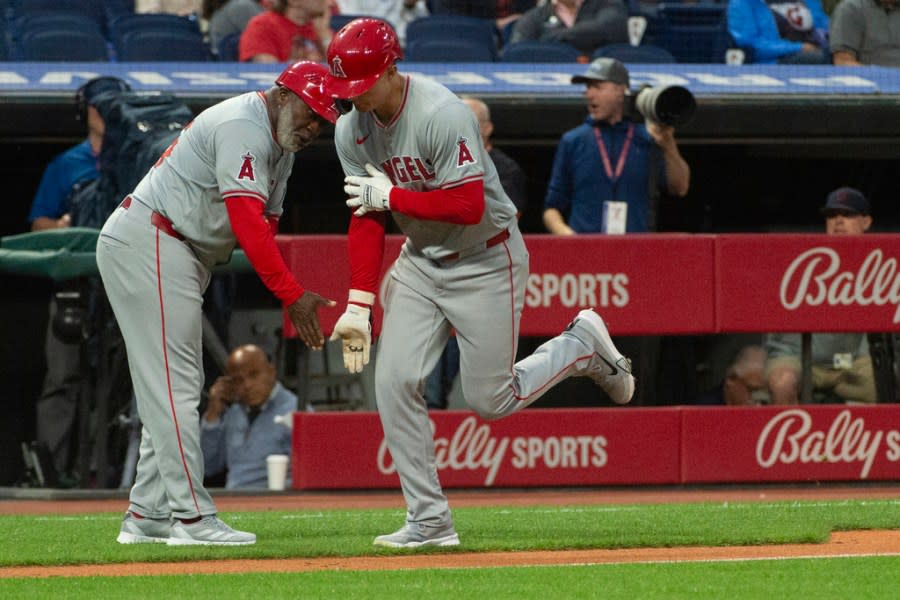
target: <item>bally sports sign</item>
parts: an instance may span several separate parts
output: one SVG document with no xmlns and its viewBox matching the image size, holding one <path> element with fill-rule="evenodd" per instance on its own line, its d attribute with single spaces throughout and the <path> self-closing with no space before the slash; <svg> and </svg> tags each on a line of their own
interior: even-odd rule
<svg viewBox="0 0 900 600">
<path fill-rule="evenodd" d="M 726 482 L 891 480 L 900 478 L 900 405 L 856 407 L 807 405 L 802 407 L 689 407 L 573 409 L 530 409 L 489 423 L 466 411 L 436 411 L 429 414 L 436 453 L 436 468 L 444 487 L 588 486 Z M 397 488 L 399 481 L 376 413 L 304 413 L 295 413 L 293 476 L 294 488 L 310 489 Z"/>
<path fill-rule="evenodd" d="M 522 336 L 553 336 L 565 327 L 580 308 L 596 307 L 601 312 L 613 335 L 694 334 L 728 332 L 811 331 L 900 331 L 900 235 L 870 234 L 855 236 L 828 236 L 824 234 L 762 235 L 639 234 L 635 235 L 525 236 L 530 255 L 530 273 L 525 285 L 525 304 L 521 321 Z M 349 282 L 349 269 L 345 261 L 314 261 L 313 256 L 347 256 L 345 236 L 277 236 L 287 263 L 305 287 L 339 300 L 345 297 Z M 387 270 L 401 249 L 402 237 L 388 236 L 383 268 Z M 343 310 L 341 302 L 334 308 L 320 311 L 323 327 L 328 333 Z M 381 307 L 376 305 L 374 324 L 376 334 L 380 327 Z"/>
</svg>

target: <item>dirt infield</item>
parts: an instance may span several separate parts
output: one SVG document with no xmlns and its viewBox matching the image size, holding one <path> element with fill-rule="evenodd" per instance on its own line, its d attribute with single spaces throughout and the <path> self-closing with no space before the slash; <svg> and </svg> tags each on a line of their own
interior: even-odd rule
<svg viewBox="0 0 900 600">
<path fill-rule="evenodd" d="M 365 557 L 141 563 L 47 567 L 39 566 L 0 568 L 0 577 L 97 576 L 185 574 L 244 572 L 293 572 L 323 570 L 374 570 L 532 565 L 694 561 L 844 556 L 900 555 L 900 531 L 836 532 L 827 543 L 728 547 L 691 547 L 533 552 L 456 553 L 400 556 L 371 556 Z M 545 490 L 469 490 L 448 492 L 451 504 L 458 507 L 526 505 L 613 504 L 748 501 L 872 499 L 900 499 L 900 487 L 806 486 L 802 487 L 773 487 L 690 489 L 587 490 L 579 489 Z M 217 504 L 221 511 L 312 510 L 340 508 L 402 508 L 402 498 L 398 492 L 354 493 L 298 493 L 258 496 L 216 495 Z M 72 514 L 123 510 L 128 501 L 116 498 L 95 500 L 82 499 L 50 500 L 0 500 L 0 514 Z"/>
</svg>

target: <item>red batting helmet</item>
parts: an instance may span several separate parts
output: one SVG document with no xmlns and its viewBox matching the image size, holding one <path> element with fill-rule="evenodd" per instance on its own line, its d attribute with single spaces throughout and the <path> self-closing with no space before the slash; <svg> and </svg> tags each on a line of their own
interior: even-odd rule
<svg viewBox="0 0 900 600">
<path fill-rule="evenodd" d="M 373 18 L 360 18 L 352 21 L 346 25 L 334 36 L 327 49 L 327 61 L 330 71 L 326 84 L 333 96 L 337 98 L 346 99 L 357 97 L 367 91 L 386 70 L 397 60 L 404 58 L 395 30 L 387 22 Z"/>
<path fill-rule="evenodd" d="M 325 119 L 334 124 L 339 116 L 332 96 L 327 90 L 325 80 L 328 73 L 324 66 L 310 61 L 299 61 L 287 67 L 276 80 L 276 84 L 290 90 L 300 97 L 312 110 Z"/>
</svg>

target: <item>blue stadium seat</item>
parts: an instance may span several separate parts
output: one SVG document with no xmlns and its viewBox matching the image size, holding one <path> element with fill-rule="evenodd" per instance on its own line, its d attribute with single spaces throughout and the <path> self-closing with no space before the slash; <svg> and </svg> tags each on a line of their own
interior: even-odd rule
<svg viewBox="0 0 900 600">
<path fill-rule="evenodd" d="M 15 18 L 10 31 L 11 39 L 16 40 L 29 32 L 43 30 L 75 30 L 95 32 L 102 36 L 102 25 L 87 15 L 77 13 L 61 12 L 29 13 Z"/>
<path fill-rule="evenodd" d="M 431 16 L 415 19 L 408 24 L 406 30 L 406 42 L 408 46 L 415 42 L 446 40 L 467 40 L 483 47 L 491 48 L 495 60 L 497 56 L 497 31 L 493 20 L 473 17 L 446 15 Z"/>
<path fill-rule="evenodd" d="M 572 46 L 564 43 L 529 40 L 507 45 L 502 51 L 501 58 L 502 62 L 562 63 L 577 62 L 581 54 L 579 50 Z"/>
<path fill-rule="evenodd" d="M 106 15 L 105 11 L 104 0 L 9 0 L 9 12 L 13 19 L 27 15 L 43 13 L 66 13 L 79 14 L 89 18 L 102 28 L 104 24 Z"/>
<path fill-rule="evenodd" d="M 653 43 L 666 49 L 673 54 L 679 63 L 724 63 L 724 54 L 729 45 L 729 40 L 725 16 L 726 4 L 676 4 L 662 3 L 658 8 L 659 29 L 653 37 Z"/>
<path fill-rule="evenodd" d="M 47 28 L 28 32 L 21 35 L 11 48 L 10 56 L 12 60 L 31 62 L 50 62 L 54 61 L 75 62 L 104 62 L 109 60 L 108 46 L 104 37 L 95 31 L 88 30 L 82 31 L 74 29 L 51 29 Z"/>
<path fill-rule="evenodd" d="M 239 62 L 239 43 L 242 32 L 235 32 L 223 37 L 220 41 L 216 49 L 217 50 L 216 59 L 221 62 Z"/>
<path fill-rule="evenodd" d="M 351 21 L 359 18 L 366 17 L 369 15 L 353 14 L 339 14 L 330 16 L 330 27 L 335 33 L 341 29 L 345 25 Z"/>
<path fill-rule="evenodd" d="M 115 47 L 117 60 L 121 62 L 159 61 L 164 62 L 204 62 L 212 60 L 212 53 L 198 32 L 194 33 L 186 31 L 136 30 L 119 36 Z"/>
<path fill-rule="evenodd" d="M 404 53 L 404 60 L 410 62 L 493 62 L 496 56 L 494 46 L 487 46 L 482 43 L 466 39 L 420 39 L 408 43 Z"/>
<path fill-rule="evenodd" d="M 668 25 L 717 25 L 724 21 L 727 3 L 659 3 L 656 14 Z"/>
<path fill-rule="evenodd" d="M 199 27 L 195 19 L 166 13 L 126 13 L 114 17 L 109 24 L 110 39 L 114 46 L 118 48 L 121 37 L 135 31 L 145 31 L 186 32 L 200 35 Z"/>
<path fill-rule="evenodd" d="M 636 47 L 626 43 L 619 43 L 617 44 L 611 44 L 598 48 L 593 54 L 592 58 L 608 57 L 617 59 L 624 63 L 645 63 L 668 64 L 677 62 L 675 58 L 667 49 L 658 46 L 645 44 Z"/>
<path fill-rule="evenodd" d="M 105 0 L 105 10 L 107 22 L 111 22 L 117 17 L 128 14 L 134 14 L 134 0 Z"/>
</svg>

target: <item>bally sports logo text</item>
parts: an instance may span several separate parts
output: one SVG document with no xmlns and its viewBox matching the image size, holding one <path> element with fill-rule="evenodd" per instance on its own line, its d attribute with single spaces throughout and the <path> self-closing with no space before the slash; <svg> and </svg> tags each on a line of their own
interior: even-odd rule
<svg viewBox="0 0 900 600">
<path fill-rule="evenodd" d="M 788 310 L 795 310 L 803 305 L 812 306 L 882 306 L 888 303 L 896 308 L 893 319 L 894 324 L 900 322 L 900 277 L 896 257 L 885 258 L 882 249 L 873 249 L 864 259 L 856 272 L 841 269 L 841 258 L 834 249 L 827 247 L 816 247 L 802 253 L 793 260 L 782 277 L 779 293 L 782 306 Z"/>
<path fill-rule="evenodd" d="M 485 487 L 492 486 L 499 470 L 504 464 L 515 470 L 548 469 L 567 469 L 602 468 L 608 463 L 607 440 L 603 435 L 583 435 L 495 437 L 491 435 L 491 427 L 486 423 L 480 423 L 475 416 L 465 418 L 449 437 L 434 437 L 437 468 L 439 472 L 446 469 L 475 471 L 483 469 L 487 470 L 484 482 Z M 382 438 L 377 455 L 377 467 L 380 473 L 390 476 L 396 472 L 385 442 Z M 435 422 L 430 420 L 432 437 L 436 429 Z M 507 453 L 511 456 L 505 464 Z"/>
<path fill-rule="evenodd" d="M 605 307 L 614 306 L 620 308 L 627 306 L 629 299 L 628 285 L 629 281 L 628 275 L 624 273 L 531 273 L 526 283 L 525 304 L 531 308 L 546 308 L 556 303 L 564 307 Z"/>
</svg>

